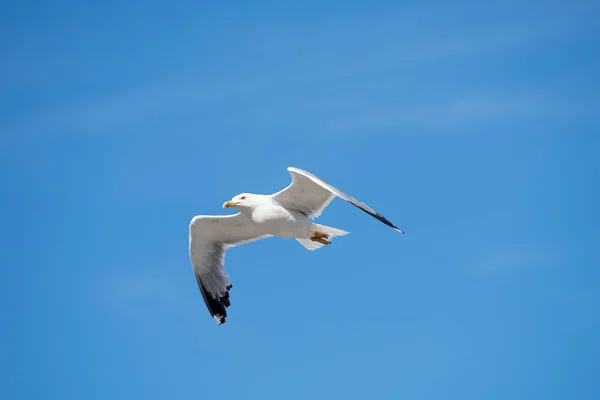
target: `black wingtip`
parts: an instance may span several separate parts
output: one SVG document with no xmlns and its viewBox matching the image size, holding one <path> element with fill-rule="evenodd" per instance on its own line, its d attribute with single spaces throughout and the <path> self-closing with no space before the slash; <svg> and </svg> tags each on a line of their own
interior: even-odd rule
<svg viewBox="0 0 600 400">
<path fill-rule="evenodd" d="M 205 304 L 211 315 L 218 325 L 223 325 L 226 321 L 227 313 L 226 308 L 230 306 L 229 291 L 232 287 L 232 285 L 230 285 L 226 288 L 227 292 L 222 296 L 218 298 L 214 298 L 206 289 L 204 285 L 201 280 L 199 275 L 196 275 L 198 286 L 202 295 Z"/>
<path fill-rule="evenodd" d="M 393 228 L 397 231 L 403 234 L 404 235 L 406 235 L 406 232 L 399 228 L 394 225 L 392 225 L 392 229 Z"/>
<path fill-rule="evenodd" d="M 362 211 L 370 215 L 375 218 L 381 222 L 405 235 L 407 234 L 402 230 L 397 227 L 390 221 L 386 218 L 373 210 L 371 211 L 367 210 L 352 202 L 349 203 L 351 204 L 358 208 Z"/>
</svg>

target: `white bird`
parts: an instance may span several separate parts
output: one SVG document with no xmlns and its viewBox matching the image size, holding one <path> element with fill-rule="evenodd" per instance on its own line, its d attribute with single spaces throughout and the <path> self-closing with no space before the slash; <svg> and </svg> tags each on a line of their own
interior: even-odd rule
<svg viewBox="0 0 600 400">
<path fill-rule="evenodd" d="M 235 207 L 240 213 L 230 215 L 208 216 L 194 216 L 189 227 L 189 254 L 198 285 L 205 303 L 211 315 L 219 325 L 224 324 L 227 316 L 226 308 L 230 306 L 229 292 L 232 287 L 229 277 L 224 265 L 224 257 L 226 249 L 272 236 L 297 239 L 307 250 L 314 250 L 330 244 L 331 237 L 347 235 L 347 231 L 313 223 L 311 219 L 318 217 L 329 203 L 337 196 L 345 200 L 389 226 L 404 234 L 405 233 L 384 217 L 363 203 L 337 189 L 309 172 L 289 166 L 292 182 L 287 188 L 270 195 L 243 193 L 224 203 L 223 208 Z"/>
</svg>

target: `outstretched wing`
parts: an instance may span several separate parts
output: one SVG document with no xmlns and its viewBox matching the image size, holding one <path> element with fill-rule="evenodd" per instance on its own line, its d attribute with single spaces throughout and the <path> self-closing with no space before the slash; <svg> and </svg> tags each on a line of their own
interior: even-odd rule
<svg viewBox="0 0 600 400">
<path fill-rule="evenodd" d="M 197 216 L 192 219 L 189 228 L 189 250 L 191 262 L 195 273 L 198 285 L 205 303 L 211 315 L 219 325 L 224 323 L 227 316 L 226 308 L 230 306 L 229 291 L 232 287 L 229 277 L 224 265 L 225 250 L 228 248 L 261 239 L 269 236 L 257 234 L 256 228 L 246 216 L 239 213 L 234 215 L 216 216 Z"/>
<path fill-rule="evenodd" d="M 289 186 L 273 195 L 274 199 L 283 206 L 287 208 L 298 210 L 311 217 L 318 217 L 336 195 L 343 199 L 387 225 L 402 233 L 405 233 L 380 214 L 365 204 L 352 197 L 312 174 L 306 171 L 293 167 L 286 168 L 290 173 L 292 177 L 292 182 Z"/>
</svg>

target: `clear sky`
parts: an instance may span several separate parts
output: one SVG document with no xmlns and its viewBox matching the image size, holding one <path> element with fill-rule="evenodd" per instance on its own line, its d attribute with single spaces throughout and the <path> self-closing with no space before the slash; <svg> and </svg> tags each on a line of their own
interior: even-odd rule
<svg viewBox="0 0 600 400">
<path fill-rule="evenodd" d="M 434 0 L 401 2 L 135 2 L 4 2 L 0 16 L 0 177 L 1 182 L 0 369 L 2 397 L 8 399 L 478 399 L 600 399 L 600 259 L 599 254 L 600 110 L 598 1 L 495 2 Z M 370 205 L 408 233 L 405 237 L 341 200 L 334 200 L 318 222 L 352 232 L 324 248 L 310 253 L 294 240 L 273 238 L 230 250 L 225 261 L 234 286 L 227 324 L 217 327 L 202 301 L 188 257 L 188 223 L 195 214 L 224 214 L 221 204 L 240 192 L 273 193 L 289 183 L 288 165 L 306 169 Z"/>
</svg>

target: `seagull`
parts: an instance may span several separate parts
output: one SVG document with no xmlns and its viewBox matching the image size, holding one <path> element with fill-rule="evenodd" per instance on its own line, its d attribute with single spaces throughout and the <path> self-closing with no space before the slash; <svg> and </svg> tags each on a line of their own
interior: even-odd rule
<svg viewBox="0 0 600 400">
<path fill-rule="evenodd" d="M 226 308 L 230 306 L 230 292 L 232 286 L 224 264 L 225 251 L 230 248 L 273 236 L 284 238 L 294 238 L 308 250 L 315 250 L 330 244 L 333 237 L 347 235 L 349 232 L 331 227 L 313 223 L 313 219 L 317 218 L 336 196 L 341 198 L 399 232 L 405 233 L 376 211 L 309 172 L 293 167 L 287 167 L 293 181 L 283 190 L 269 195 L 246 193 L 239 194 L 223 204 L 223 208 L 234 208 L 239 212 L 232 215 L 219 215 L 215 216 L 199 215 L 192 218 L 189 228 L 189 256 L 201 294 L 210 314 L 219 326 L 224 324 L 227 316 Z"/>
</svg>

